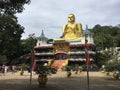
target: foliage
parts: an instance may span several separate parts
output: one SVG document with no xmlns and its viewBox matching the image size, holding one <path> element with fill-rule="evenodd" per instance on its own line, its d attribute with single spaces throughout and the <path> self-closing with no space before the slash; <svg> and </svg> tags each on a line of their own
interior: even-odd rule
<svg viewBox="0 0 120 90">
<path fill-rule="evenodd" d="M 24 28 L 19 24 L 18 23 L 17 19 L 14 15 L 14 17 L 9 15 L 1 15 L 0 18 L 0 38 L 1 42 L 0 43 L 0 47 L 3 49 L 0 49 L 0 54 L 5 55 L 6 55 L 8 59 L 12 59 L 16 57 L 16 52 L 20 51 L 18 50 L 19 48 L 19 43 L 21 36 L 21 35 L 24 31 Z"/>
<path fill-rule="evenodd" d="M 24 31 L 24 27 L 19 24 L 18 23 L 17 17 L 15 15 L 16 13 L 20 13 L 24 10 L 24 6 L 25 4 L 29 4 L 30 2 L 30 0 L 0 0 L 0 49 L 1 47 L 0 52 L 0 54 L 3 55 L 7 56 L 7 58 L 9 62 L 17 57 L 19 57 L 20 53 L 20 49 L 22 49 L 18 47 L 20 47 L 20 43 L 19 43 L 21 36 Z"/>
<path fill-rule="evenodd" d="M 11 14 L 20 13 L 24 10 L 24 6 L 23 8 L 24 4 L 29 4 L 30 2 L 30 0 L 0 0 L 0 5 L 1 13 L 5 13 L 11 15 Z"/>
<path fill-rule="evenodd" d="M 70 71 L 74 69 L 73 68 L 72 66 L 66 66 L 65 65 L 66 71 Z"/>
<path fill-rule="evenodd" d="M 67 71 L 67 76 L 68 78 L 72 75 L 71 71 Z"/>
<path fill-rule="evenodd" d="M 0 55 L 0 65 L 5 64 L 7 61 L 7 59 L 5 55 L 1 56 L 3 55 Z"/>
<path fill-rule="evenodd" d="M 107 72 L 106 71 L 106 69 L 102 67 L 101 69 L 100 67 L 100 71 L 103 73 Z"/>
<path fill-rule="evenodd" d="M 114 71 L 113 76 L 115 79 L 119 79 L 120 76 L 119 73 L 115 72 Z"/>
<path fill-rule="evenodd" d="M 114 60 L 115 61 L 107 62 L 106 63 L 105 67 L 106 71 L 112 71 L 120 69 L 120 63 L 118 63 L 118 62 Z"/>
<path fill-rule="evenodd" d="M 29 65 L 28 67 L 28 65 L 23 63 L 24 64 L 20 64 L 19 67 L 21 71 L 20 70 L 20 75 L 23 75 L 25 70 L 28 70 Z"/>
<path fill-rule="evenodd" d="M 47 81 L 48 79 L 46 74 L 39 74 L 38 78 L 38 82 L 40 87 L 45 87 L 47 83 Z"/>
<path fill-rule="evenodd" d="M 47 73 L 49 69 L 47 66 L 37 65 L 36 69 L 36 73 L 39 74 L 43 73 Z"/>
<path fill-rule="evenodd" d="M 23 63 L 24 64 L 17 65 L 15 69 L 18 71 L 21 70 L 22 71 L 27 70 L 29 66 L 28 65 Z"/>
<path fill-rule="evenodd" d="M 98 24 L 99 25 L 94 25 L 96 26 L 92 28 L 91 31 L 92 32 L 94 33 L 94 39 L 96 46 L 96 50 L 102 50 L 103 49 L 104 50 L 107 46 L 107 48 L 119 46 L 120 44 L 120 37 L 119 39 L 120 35 L 120 27 L 116 26 L 102 26 Z"/>
<path fill-rule="evenodd" d="M 106 61 L 108 60 L 106 55 L 102 53 L 96 53 L 95 57 L 95 61 L 96 65 L 98 65 L 100 67 L 105 64 Z"/>
<path fill-rule="evenodd" d="M 21 64 L 20 66 L 23 70 L 27 70 L 28 66 L 27 64 Z"/>
<path fill-rule="evenodd" d="M 35 45 L 37 41 L 36 39 L 35 39 L 31 36 L 30 36 L 26 39 L 24 39 L 20 40 L 21 50 L 21 55 L 28 54 L 29 53 L 32 48 L 33 50 L 33 48 Z"/>
<path fill-rule="evenodd" d="M 53 42 L 53 39 L 48 39 L 47 42 L 49 44 Z"/>
<path fill-rule="evenodd" d="M 101 65 L 104 65 L 106 61 L 112 58 L 113 53 L 113 49 L 116 47 L 120 47 L 120 37 L 119 39 L 120 35 L 120 29 L 119 25 L 115 26 L 102 26 L 98 24 L 99 25 L 95 25 L 91 30 L 91 32 L 95 33 L 94 34 L 94 38 L 93 36 L 94 40 L 94 41 L 96 45 L 96 52 L 97 52 L 95 58 L 96 61 L 94 62 L 101 67 Z M 111 48 L 112 50 L 111 52 L 107 52 L 99 53 L 97 51 L 102 51 L 106 49 L 107 48 Z"/>
</svg>

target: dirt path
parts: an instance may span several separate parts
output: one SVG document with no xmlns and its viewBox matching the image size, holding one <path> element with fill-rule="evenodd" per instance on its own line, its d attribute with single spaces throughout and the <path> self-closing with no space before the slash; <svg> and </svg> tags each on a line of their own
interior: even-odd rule
<svg viewBox="0 0 120 90">
<path fill-rule="evenodd" d="M 87 83 L 86 72 L 82 72 L 81 74 L 77 74 L 77 75 L 73 73 L 72 72 L 72 76 L 69 78 L 66 77 L 66 72 L 59 72 L 56 74 L 54 74 L 50 76 L 48 76 L 48 79 L 47 86 L 43 88 L 38 87 L 37 76 L 38 75 L 33 74 L 32 83 L 31 88 L 30 86 L 30 82 L 29 77 L 30 79 L 29 73 L 26 72 L 24 75 L 25 76 L 20 76 L 19 73 L 11 74 L 12 73 L 8 73 L 6 74 L 8 75 L 4 76 L 0 74 L 0 90 L 87 90 Z M 90 90 L 120 90 L 120 80 L 116 80 L 110 76 L 106 76 L 105 74 L 98 72 L 91 72 L 89 73 L 90 77 Z"/>
</svg>

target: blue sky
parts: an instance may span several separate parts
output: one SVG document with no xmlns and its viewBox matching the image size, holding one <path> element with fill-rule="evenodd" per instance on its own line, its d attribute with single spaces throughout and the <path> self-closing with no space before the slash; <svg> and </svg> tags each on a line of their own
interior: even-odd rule
<svg viewBox="0 0 120 90">
<path fill-rule="evenodd" d="M 81 23 L 84 30 L 86 25 L 87 24 L 89 28 L 93 28 L 96 24 L 105 25 L 110 25 L 114 26 L 118 24 L 120 24 L 120 10 L 119 12 L 120 4 L 120 0 L 31 0 L 31 1 L 30 5 L 25 5 L 25 10 L 21 13 L 17 14 L 18 20 L 21 25 L 25 27 L 24 33 L 22 36 L 22 38 L 27 38 L 29 34 L 31 34 L 35 33 L 35 36 L 38 37 L 41 35 L 41 31 L 44 30 L 45 36 L 49 38 L 51 38 L 60 37 L 62 34 L 62 26 L 67 23 L 67 17 L 69 13 L 73 13 L 75 15 L 76 19 L 76 23 Z"/>
</svg>

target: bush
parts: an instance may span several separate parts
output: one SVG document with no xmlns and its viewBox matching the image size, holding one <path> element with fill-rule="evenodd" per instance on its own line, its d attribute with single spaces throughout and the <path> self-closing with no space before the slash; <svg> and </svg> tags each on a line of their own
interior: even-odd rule
<svg viewBox="0 0 120 90">
<path fill-rule="evenodd" d="M 49 69 L 47 66 L 37 65 L 36 70 L 37 75 L 38 74 L 43 73 L 47 73 Z"/>
<path fill-rule="evenodd" d="M 66 66 L 65 69 L 66 67 L 66 71 L 70 71 L 74 68 L 71 66 Z"/>
<path fill-rule="evenodd" d="M 108 72 L 120 69 L 120 63 L 119 63 L 115 61 L 113 62 L 108 62 L 110 63 L 107 62 L 105 66 L 106 71 L 110 71 Z"/>
</svg>

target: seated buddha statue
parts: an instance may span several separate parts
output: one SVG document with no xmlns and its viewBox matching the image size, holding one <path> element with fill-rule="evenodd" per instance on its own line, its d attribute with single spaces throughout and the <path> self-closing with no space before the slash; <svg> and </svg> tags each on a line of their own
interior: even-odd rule
<svg viewBox="0 0 120 90">
<path fill-rule="evenodd" d="M 54 38 L 54 40 L 81 40 L 82 38 L 82 25 L 79 23 L 75 23 L 75 18 L 74 14 L 69 14 L 68 17 L 68 23 L 67 24 L 63 26 L 62 31 L 62 36 L 59 38 Z"/>
<path fill-rule="evenodd" d="M 75 18 L 74 14 L 69 14 L 68 17 L 68 24 L 64 25 L 62 30 L 62 34 L 63 32 L 62 38 L 66 40 L 81 40 L 82 38 L 82 25 L 77 23 L 75 23 Z"/>
</svg>

